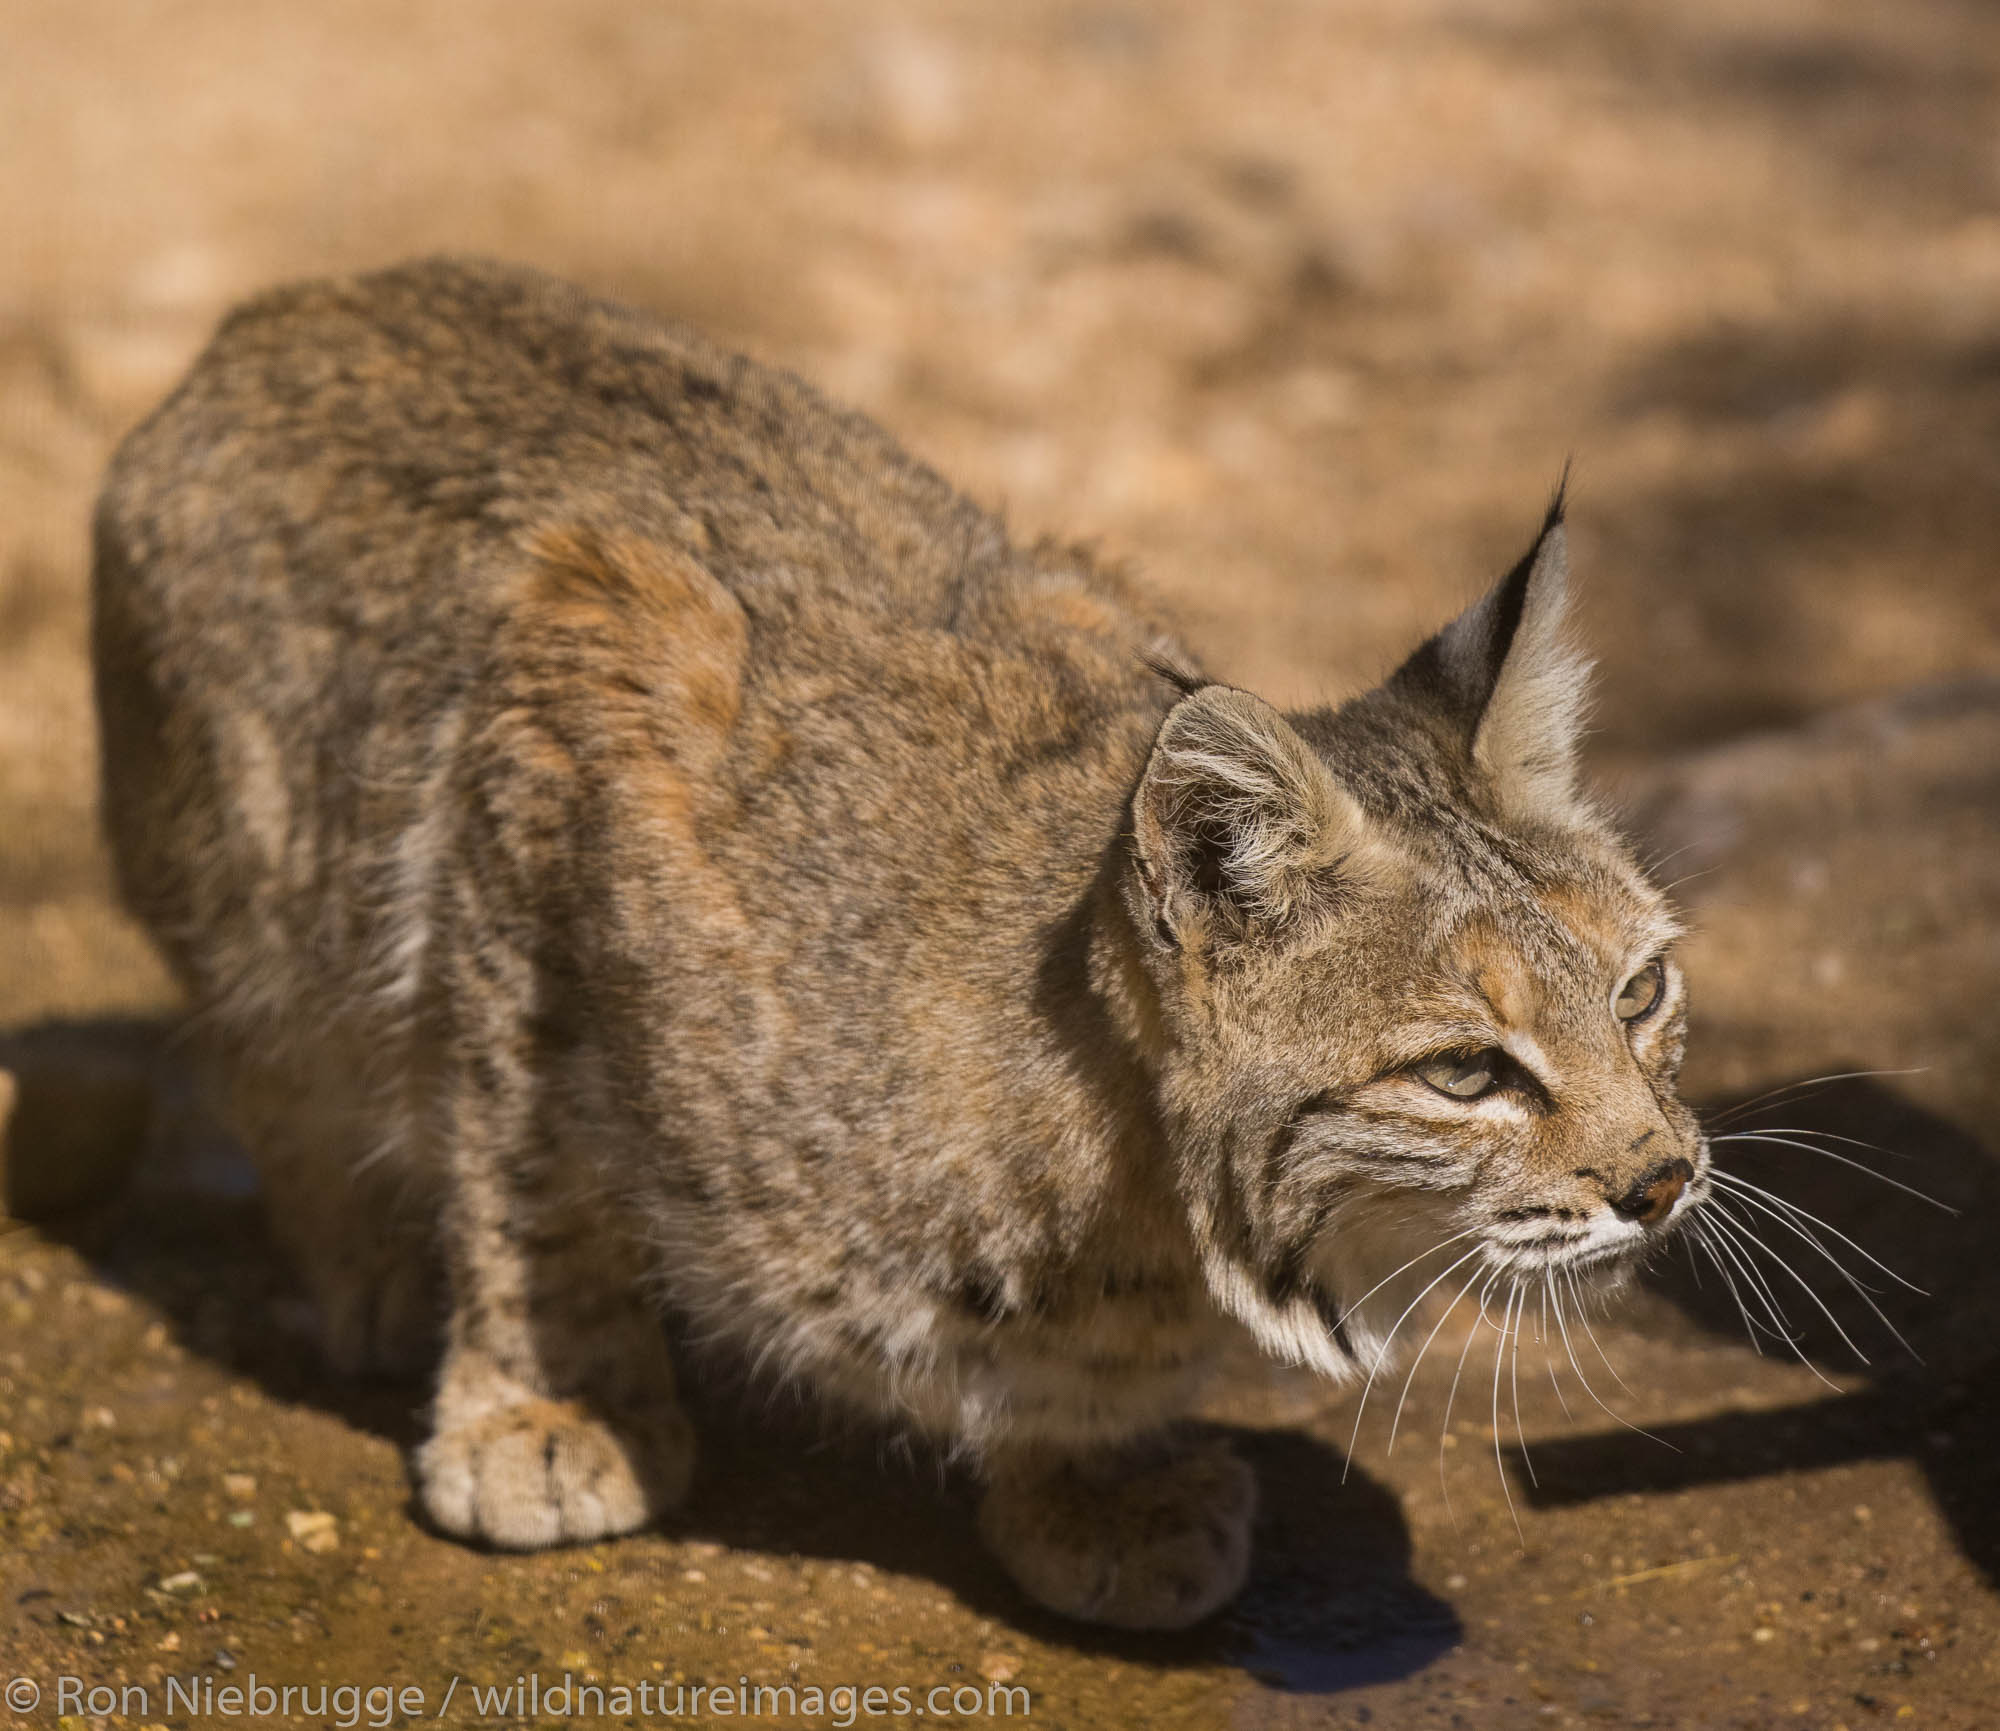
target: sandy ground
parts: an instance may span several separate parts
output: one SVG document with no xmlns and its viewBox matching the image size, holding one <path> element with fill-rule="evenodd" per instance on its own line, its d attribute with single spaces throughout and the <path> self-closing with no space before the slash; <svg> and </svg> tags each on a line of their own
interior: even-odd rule
<svg viewBox="0 0 2000 1731">
<path fill-rule="evenodd" d="M 46 1689 L 23 1723 L 52 1722 L 59 1675 L 150 1691 L 115 1723 L 224 1724 L 165 1700 L 169 1676 L 416 1688 L 388 1720 L 478 1717 L 468 1687 L 577 1681 L 1022 1686 L 1046 1725 L 1867 1727 L 2000 1725 L 2000 1141 L 2000 227 L 2000 12 L 1975 0 L 1393 0 L 887 6 L 405 0 L 302 6 L 11 0 L 0 35 L 0 1061 L 20 1074 L 0 1244 L 0 1672 Z M 1549 1379 L 1533 1346 L 1513 1379 L 1485 1338 L 1448 1327 L 1415 1380 L 1393 1455 L 1378 1395 L 1342 1477 L 1358 1403 L 1246 1363 L 1214 1406 L 1266 1479 L 1262 1560 L 1242 1606 L 1188 1638 L 1114 1640 L 1032 1614 L 976 1549 L 967 1488 L 931 1463 L 723 1386 L 704 1391 L 707 1458 L 690 1513 L 667 1533 L 550 1557 L 484 1557 L 437 1540 L 410 1518 L 402 1464 L 423 1392 L 330 1383 L 231 1154 L 188 1132 L 158 1033 L 172 998 L 144 944 L 111 906 L 94 826 L 83 588 L 88 501 L 113 441 L 166 390 L 230 300 L 271 279 L 452 247 L 511 255 L 685 316 L 863 406 L 1024 529 L 1095 535 L 1175 600 L 1218 669 L 1283 701 L 1341 691 L 1373 676 L 1512 557 L 1572 455 L 1574 551 L 1603 676 L 1595 761 L 1663 855 L 1698 923 L 1692 1094 L 1722 1111 L 1811 1077 L 1884 1071 L 1747 1108 L 1730 1126 L 1803 1126 L 1957 1213 L 1780 1142 L 1730 1144 L 1733 1169 L 1798 1201 L 1930 1294 L 1910 1293 L 1831 1240 L 1881 1294 L 1881 1320 L 1804 1244 L 1770 1228 L 1800 1278 L 1769 1268 L 1808 1362 L 1756 1356 L 1714 1274 L 1671 1263 Z"/>
</svg>

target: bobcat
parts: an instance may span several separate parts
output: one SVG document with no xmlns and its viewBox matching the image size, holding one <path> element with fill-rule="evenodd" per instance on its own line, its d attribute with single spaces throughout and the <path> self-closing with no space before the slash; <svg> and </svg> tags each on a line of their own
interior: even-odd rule
<svg viewBox="0 0 2000 1731">
<path fill-rule="evenodd" d="M 1141 594 L 1071 546 L 1024 547 L 866 420 L 685 330 L 518 268 L 439 259 L 271 292 L 234 312 L 173 396 L 118 451 L 95 518 L 94 639 L 106 823 L 123 894 L 178 971 L 219 1111 L 258 1159 L 275 1231 L 299 1259 L 337 1368 L 401 1371 L 444 1351 L 416 1476 L 427 1515 L 448 1534 L 525 1549 L 634 1530 L 684 1497 L 696 1452 L 665 1342 L 664 1310 L 823 1397 L 934 1438 L 979 1465 L 983 1538 L 1028 1595 L 1068 1615 L 1131 1627 L 1181 1627 L 1226 1603 L 1245 1579 L 1255 1490 L 1241 1461 L 1174 1428 L 1232 1334 L 1337 1380 L 1377 1362 L 1412 1296 L 1444 1276 L 1518 1300 L 1530 1282 L 1626 1268 L 1706 1194 L 1707 1148 L 1674 1089 L 1686 1021 L 1673 915 L 1574 778 L 1585 668 L 1565 643 L 1561 495 L 1521 563 L 1373 692 L 1297 714 L 1205 677 Z"/>
</svg>

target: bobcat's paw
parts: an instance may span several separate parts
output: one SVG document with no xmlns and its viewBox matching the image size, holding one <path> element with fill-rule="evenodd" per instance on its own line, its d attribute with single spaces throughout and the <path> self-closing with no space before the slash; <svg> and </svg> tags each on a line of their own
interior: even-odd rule
<svg viewBox="0 0 2000 1731">
<path fill-rule="evenodd" d="M 1004 1466 L 997 1472 L 981 1507 L 979 1522 L 984 1540 L 1022 1588 L 1039 1602 L 1068 1616 L 1128 1628 L 1183 1628 L 1233 1599 L 1246 1579 L 1256 1494 L 1254 1473 L 1221 1444 L 1208 1444 L 1123 1473 L 1107 1462 Z"/>
<path fill-rule="evenodd" d="M 332 1368 L 342 1376 L 408 1380 L 419 1376 L 436 1360 L 442 1337 L 441 1286 L 429 1258 L 409 1254 L 391 1265 L 324 1276 L 314 1283 L 321 1347 Z"/>
<path fill-rule="evenodd" d="M 425 1508 L 439 1529 L 518 1551 L 589 1541 L 638 1529 L 682 1500 L 692 1473 L 695 1437 L 686 1416 L 671 1403 L 609 1421 L 576 1402 L 533 1399 L 500 1407 L 463 1423 L 442 1425 L 418 1453 L 416 1469 Z"/>
</svg>

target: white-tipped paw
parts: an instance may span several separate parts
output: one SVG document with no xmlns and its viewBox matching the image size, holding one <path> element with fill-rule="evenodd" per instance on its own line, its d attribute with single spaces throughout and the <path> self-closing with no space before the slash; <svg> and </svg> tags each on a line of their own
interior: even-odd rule
<svg viewBox="0 0 2000 1731">
<path fill-rule="evenodd" d="M 464 1423 L 440 1429 L 418 1452 L 416 1469 L 425 1508 L 439 1528 L 454 1535 L 520 1551 L 594 1540 L 638 1529 L 682 1500 L 693 1469 L 693 1429 L 677 1407 L 666 1406 L 611 1423 L 575 1402 L 537 1399 L 502 1407 Z"/>
<path fill-rule="evenodd" d="M 1254 1474 L 1222 1445 L 1212 1443 L 1127 1472 L 1094 1463 L 1000 1469 L 979 1511 L 982 1537 L 1021 1587 L 1037 1601 L 1067 1616 L 1121 1627 L 1167 1629 L 1189 1626 L 1226 1604 L 1241 1588 L 1247 1575 L 1256 1495 Z"/>
</svg>

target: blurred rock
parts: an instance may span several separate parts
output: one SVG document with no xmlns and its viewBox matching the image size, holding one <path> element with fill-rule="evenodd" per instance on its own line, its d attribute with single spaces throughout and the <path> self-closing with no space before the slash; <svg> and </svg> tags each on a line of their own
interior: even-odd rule
<svg viewBox="0 0 2000 1731">
<path fill-rule="evenodd" d="M 1920 687 L 1676 759 L 1626 784 L 1626 805 L 1663 879 L 1692 914 L 1697 931 L 1684 947 L 1695 993 L 1694 1082 L 1728 1089 L 1746 1084 L 1783 1057 L 1795 1073 L 1816 1070 L 1910 1068 L 1924 1073 L 1919 1090 L 1966 1123 L 1979 1122 L 2000 1106 L 1994 1062 L 2000 977 L 2000 678 L 1978 678 Z"/>
<path fill-rule="evenodd" d="M 1774 730 L 1684 757 L 1630 783 L 1626 805 L 1637 825 L 1671 863 L 1666 875 L 1703 874 L 1746 851 L 1769 853 L 1789 833 L 1807 832 L 1825 842 L 1837 833 L 1857 831 L 1877 842 L 1909 843 L 1913 824 L 1941 822 L 1955 830 L 1966 818 L 2000 841 L 2000 709 L 2000 678 L 1987 677 L 1926 686 L 1839 709 L 1800 727 Z M 1979 848 L 1959 864 L 1970 873 L 2000 872 L 2000 857 Z M 1803 888 L 1825 878 L 1824 864 L 1804 867 Z M 1690 879 L 1684 899 L 1698 904 L 1705 896 L 1698 880 Z"/>
</svg>

